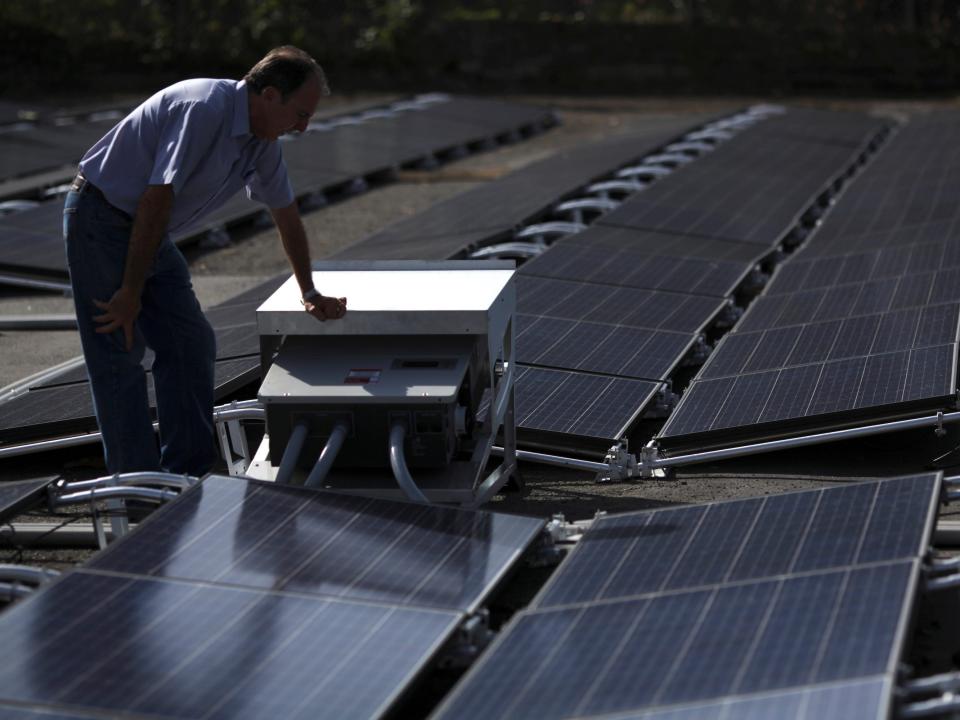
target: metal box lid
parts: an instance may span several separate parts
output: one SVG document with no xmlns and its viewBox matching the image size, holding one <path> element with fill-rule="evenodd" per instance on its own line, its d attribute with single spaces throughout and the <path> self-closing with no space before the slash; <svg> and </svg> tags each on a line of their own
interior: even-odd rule
<svg viewBox="0 0 960 720">
<path fill-rule="evenodd" d="M 513 279 L 515 268 L 513 261 L 343 261 L 314 263 L 314 284 L 323 295 L 347 298 L 347 315 L 340 320 L 321 322 L 302 311 L 299 288 L 293 276 L 257 309 L 259 335 L 425 335 L 436 334 L 481 335 L 500 328 L 514 313 L 516 301 Z"/>
</svg>

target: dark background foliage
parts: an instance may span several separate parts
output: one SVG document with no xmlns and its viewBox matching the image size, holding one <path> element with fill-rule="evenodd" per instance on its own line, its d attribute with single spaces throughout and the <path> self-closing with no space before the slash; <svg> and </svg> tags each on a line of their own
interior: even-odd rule
<svg viewBox="0 0 960 720">
<path fill-rule="evenodd" d="M 442 90 L 493 93 L 656 94 L 706 93 L 890 95 L 949 94 L 960 83 L 960 0 L 566 0 L 454 2 L 450 0 L 286 0 L 2 0 L 0 10 L 0 96 L 30 96 L 51 92 L 150 91 L 173 79 L 192 76 L 239 76 L 270 47 L 290 42 L 308 49 L 326 67 L 334 89 L 399 91 Z"/>
</svg>

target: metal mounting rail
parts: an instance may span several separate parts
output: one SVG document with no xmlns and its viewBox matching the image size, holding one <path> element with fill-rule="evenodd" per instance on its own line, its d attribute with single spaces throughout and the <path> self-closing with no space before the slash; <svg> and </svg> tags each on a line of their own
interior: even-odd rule
<svg viewBox="0 0 960 720">
<path fill-rule="evenodd" d="M 84 445 L 101 441 L 101 433 L 96 431 L 57 438 L 0 447 L 0 460 L 7 458 Z M 249 401 L 237 401 L 214 408 L 213 419 L 218 425 L 232 421 L 243 420 L 264 420 L 266 413 L 261 404 L 255 400 Z M 158 429 L 158 423 L 153 423 L 154 429 Z"/>
<path fill-rule="evenodd" d="M 931 427 L 940 435 L 943 431 L 943 425 L 960 421 L 960 411 L 929 416 L 772 441 L 670 457 L 659 457 L 657 446 L 652 442 L 643 448 L 639 459 L 628 452 L 624 444 L 612 446 L 603 461 L 593 461 L 522 450 L 517 450 L 517 458 L 524 461 L 596 472 L 600 482 L 620 481 L 635 477 L 653 478 L 657 470 L 663 471 L 674 467 L 760 454 L 786 449 L 821 444 L 918 428 Z M 945 496 L 948 501 L 960 500 L 960 489 L 953 478 L 945 482 L 946 489 Z M 499 448 L 493 447 L 494 455 L 503 451 Z"/>
<path fill-rule="evenodd" d="M 641 467 L 644 471 L 667 468 L 766 453 L 786 449 L 801 447 L 920 428 L 931 427 L 942 433 L 942 425 L 960 422 L 960 412 L 956 411 L 948 413 L 938 412 L 936 415 L 889 422 L 816 434 L 757 443 L 672 457 L 658 457 L 656 446 L 651 444 L 644 448 L 640 463 Z"/>
</svg>

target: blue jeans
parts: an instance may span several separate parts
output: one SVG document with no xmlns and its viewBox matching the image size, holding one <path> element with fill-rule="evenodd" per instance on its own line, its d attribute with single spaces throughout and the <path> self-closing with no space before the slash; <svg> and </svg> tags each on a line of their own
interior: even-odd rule
<svg viewBox="0 0 960 720">
<path fill-rule="evenodd" d="M 210 470 L 217 457 L 212 416 L 216 349 L 214 333 L 194 294 L 186 261 L 167 236 L 161 241 L 144 287 L 141 312 L 134 326 L 134 346 L 127 352 L 122 329 L 106 334 L 95 333 L 94 315 L 102 314 L 92 300 L 108 301 L 122 283 L 132 226 L 131 218 L 109 204 L 95 188 L 88 186 L 80 192 L 69 192 L 64 206 L 64 235 L 79 330 L 91 387 L 95 412 L 102 435 L 107 468 L 110 473 L 159 470 L 200 476 Z M 147 346 L 155 352 L 152 368 L 160 433 L 159 454 L 151 417 L 146 376 L 142 363 Z"/>
</svg>

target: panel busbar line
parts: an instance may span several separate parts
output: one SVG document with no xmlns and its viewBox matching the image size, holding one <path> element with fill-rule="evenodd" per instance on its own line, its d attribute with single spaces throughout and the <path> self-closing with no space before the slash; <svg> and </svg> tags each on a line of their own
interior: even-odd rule
<svg viewBox="0 0 960 720">
<path fill-rule="evenodd" d="M 395 710 L 395 704 L 467 616 L 502 579 L 543 529 L 544 520 L 359 497 L 210 475 L 86 565 L 50 584 L 0 617 L 0 643 L 15 656 L 0 669 L 0 705 L 19 704 L 54 711 L 169 718 L 318 717 L 377 718 Z M 66 617 L 61 611 L 67 602 L 75 609 Z"/>
<path fill-rule="evenodd" d="M 606 517 L 594 523 L 528 609 L 518 615 L 441 706 L 433 718 L 684 718 L 747 717 L 776 708 L 776 718 L 807 718 L 848 719 L 885 717 L 890 710 L 892 689 L 919 578 L 919 560 L 929 546 L 942 475 L 933 473 L 776 496 Z"/>
</svg>

